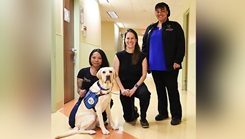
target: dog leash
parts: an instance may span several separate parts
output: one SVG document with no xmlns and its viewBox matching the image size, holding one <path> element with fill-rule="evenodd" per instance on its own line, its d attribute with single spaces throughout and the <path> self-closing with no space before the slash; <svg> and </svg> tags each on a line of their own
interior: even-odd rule
<svg viewBox="0 0 245 139">
<path fill-rule="evenodd" d="M 117 95 L 121 95 L 119 93 L 112 92 L 110 93 Z"/>
<path fill-rule="evenodd" d="M 110 92 L 111 93 L 115 95 L 120 95 L 120 93 Z M 112 89 L 114 85 L 114 84 L 113 82 L 112 85 Z"/>
</svg>

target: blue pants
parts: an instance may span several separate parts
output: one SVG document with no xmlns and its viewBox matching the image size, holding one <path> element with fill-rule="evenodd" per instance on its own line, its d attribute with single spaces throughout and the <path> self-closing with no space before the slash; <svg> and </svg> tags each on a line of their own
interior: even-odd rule
<svg viewBox="0 0 245 139">
<path fill-rule="evenodd" d="M 71 111 L 70 115 L 69 116 L 69 123 L 70 127 L 74 128 L 75 126 L 75 119 L 76 113 L 78 109 L 78 108 L 80 105 L 83 99 L 83 98 L 80 97 L 77 102 L 74 106 L 72 110 Z M 103 120 L 106 121 L 107 120 L 107 116 L 105 110 L 102 114 L 103 116 Z M 113 103 L 113 100 L 111 99 L 110 107 L 112 107 Z"/>
</svg>

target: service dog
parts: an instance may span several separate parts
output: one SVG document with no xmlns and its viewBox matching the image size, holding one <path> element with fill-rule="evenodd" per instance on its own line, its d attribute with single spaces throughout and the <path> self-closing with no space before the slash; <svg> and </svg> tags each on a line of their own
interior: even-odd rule
<svg viewBox="0 0 245 139">
<path fill-rule="evenodd" d="M 115 72 L 114 68 L 110 67 L 103 67 L 98 71 L 96 75 L 99 80 L 94 83 L 86 94 L 79 107 L 76 114 L 75 121 L 75 127 L 71 130 L 63 134 L 56 137 L 56 139 L 61 138 L 75 134 L 79 133 L 86 134 L 94 134 L 97 132 L 94 130 L 98 124 L 103 134 L 108 134 L 110 133 L 105 127 L 102 114 L 103 111 L 106 111 L 108 122 L 108 126 L 109 126 L 114 130 L 115 130 L 119 129 L 115 126 L 111 116 L 110 106 L 111 96 L 111 91 L 113 86 L 113 82 L 116 77 L 117 77 L 117 73 Z M 94 95 L 95 98 L 91 97 Z"/>
</svg>

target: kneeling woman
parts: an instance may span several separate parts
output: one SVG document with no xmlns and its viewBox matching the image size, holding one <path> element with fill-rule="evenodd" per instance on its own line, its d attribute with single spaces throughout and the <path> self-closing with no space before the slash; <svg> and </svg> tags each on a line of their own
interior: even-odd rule
<svg viewBox="0 0 245 139">
<path fill-rule="evenodd" d="M 97 71 L 101 68 L 104 67 L 109 67 L 109 63 L 107 58 L 104 52 L 100 49 L 95 49 L 90 53 L 89 57 L 89 61 L 90 67 L 86 67 L 81 69 L 78 74 L 77 77 L 77 91 L 80 96 L 77 102 L 73 108 L 69 116 L 69 124 L 72 128 L 75 127 L 75 118 L 77 110 L 83 99 L 89 89 L 98 79 L 96 76 Z M 106 113 L 107 112 L 103 112 L 103 118 L 105 122 L 107 120 Z M 111 99 L 111 106 L 113 105 L 113 101 Z"/>
<path fill-rule="evenodd" d="M 144 128 L 148 128 L 149 124 L 147 120 L 146 119 L 146 115 L 147 111 L 150 101 L 150 95 L 151 95 L 147 87 L 144 82 L 145 79 L 147 74 L 147 60 L 145 56 L 140 50 L 137 33 L 132 29 L 128 29 L 126 33 L 125 32 L 124 47 L 125 50 L 116 53 L 116 54 L 114 58 L 114 69 L 118 72 L 118 76 L 116 79 L 116 81 L 119 87 L 120 91 L 120 98 L 123 110 L 123 116 L 126 122 L 130 122 L 134 124 L 135 124 L 135 122 L 139 116 L 137 109 L 134 104 L 134 99 L 135 97 L 139 99 L 140 105 L 140 122 L 142 127 Z"/>
</svg>

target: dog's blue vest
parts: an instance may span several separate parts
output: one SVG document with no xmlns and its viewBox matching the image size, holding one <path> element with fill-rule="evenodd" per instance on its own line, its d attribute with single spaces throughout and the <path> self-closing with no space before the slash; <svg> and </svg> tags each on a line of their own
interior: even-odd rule
<svg viewBox="0 0 245 139">
<path fill-rule="evenodd" d="M 93 108 L 94 110 L 95 111 L 96 111 L 95 108 L 94 108 L 98 101 L 98 97 L 103 96 L 101 95 L 106 95 L 104 94 L 96 94 L 96 92 L 92 92 L 90 89 L 86 94 L 84 98 L 84 102 L 85 106 L 89 109 Z M 98 81 L 97 80 L 97 84 L 100 89 L 101 90 L 99 91 L 104 90 L 106 91 L 110 89 L 106 89 L 102 88 Z M 109 93 L 110 92 L 106 93 L 109 94 Z"/>
<path fill-rule="evenodd" d="M 89 109 L 93 108 L 94 106 L 95 108 L 95 104 L 96 105 L 98 101 L 98 97 L 94 91 L 93 93 L 90 89 L 86 94 L 84 98 L 84 102 L 86 107 Z"/>
</svg>

